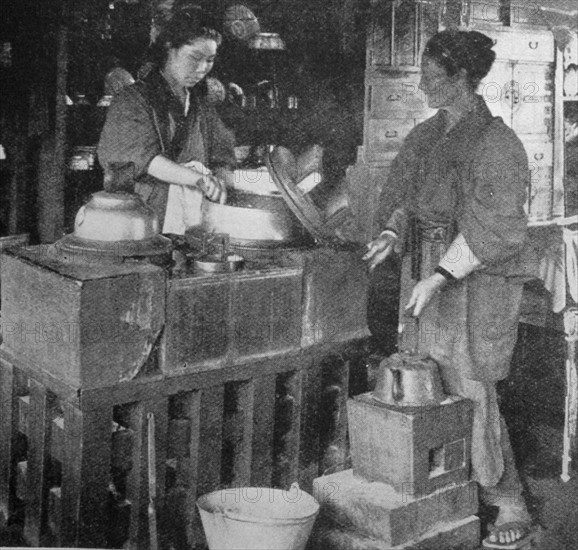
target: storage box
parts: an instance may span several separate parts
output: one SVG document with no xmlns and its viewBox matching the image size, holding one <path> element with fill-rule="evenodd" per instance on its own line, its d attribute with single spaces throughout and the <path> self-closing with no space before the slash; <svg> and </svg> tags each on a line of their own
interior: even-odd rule
<svg viewBox="0 0 578 550">
<path fill-rule="evenodd" d="M 34 367 L 51 375 L 69 386 L 87 388 L 107 386 L 133 378 L 143 365 L 164 324 L 165 310 L 165 273 L 163 269 L 147 264 L 99 265 L 80 265 L 61 263 L 51 256 L 47 247 L 38 246 L 7 253 L 2 258 L 2 326 L 3 346 L 12 354 Z"/>
</svg>

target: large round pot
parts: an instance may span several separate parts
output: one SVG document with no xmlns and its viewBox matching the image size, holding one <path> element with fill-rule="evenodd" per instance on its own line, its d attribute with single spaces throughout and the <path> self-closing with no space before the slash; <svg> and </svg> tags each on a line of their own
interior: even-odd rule
<svg viewBox="0 0 578 550">
<path fill-rule="evenodd" d="M 126 193 L 111 193 L 102 191 L 93 194 L 89 202 L 80 208 L 75 219 L 74 235 L 78 238 L 101 241 L 118 241 L 133 240 L 140 241 L 150 239 L 159 234 L 159 221 L 153 210 L 146 205 L 138 195 Z"/>
<path fill-rule="evenodd" d="M 64 236 L 53 245 L 60 260 L 67 262 L 94 263 L 103 262 L 121 263 L 130 258 L 141 259 L 163 265 L 169 264 L 171 258 L 172 244 L 170 239 L 160 235 L 158 218 L 153 210 L 146 205 L 138 195 L 129 193 L 113 193 L 102 191 L 93 194 L 88 203 L 81 207 L 76 216 L 74 233 Z"/>
<path fill-rule="evenodd" d="M 311 245 L 312 238 L 288 207 L 282 196 L 260 195 L 230 190 L 227 199 L 227 204 L 220 204 L 206 200 L 203 202 L 201 228 L 208 234 L 216 233 L 228 235 L 230 243 L 248 246 L 271 247 L 281 246 L 288 247 L 295 247 Z"/>
<path fill-rule="evenodd" d="M 404 352 L 394 354 L 381 362 L 375 389 L 373 393 L 374 398 L 381 402 L 391 405 L 400 406 L 413 406 L 436 405 L 442 402 L 446 397 L 443 391 L 437 364 L 430 357 Z"/>
</svg>

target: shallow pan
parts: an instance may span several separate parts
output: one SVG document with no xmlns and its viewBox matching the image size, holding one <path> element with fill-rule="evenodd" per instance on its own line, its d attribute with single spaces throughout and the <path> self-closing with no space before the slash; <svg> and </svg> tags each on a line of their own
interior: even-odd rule
<svg viewBox="0 0 578 550">
<path fill-rule="evenodd" d="M 206 273 L 225 273 L 237 271 L 243 268 L 245 261 L 243 257 L 235 254 L 228 254 L 223 257 L 215 255 L 204 255 L 194 259 L 193 264 L 196 270 Z"/>
</svg>

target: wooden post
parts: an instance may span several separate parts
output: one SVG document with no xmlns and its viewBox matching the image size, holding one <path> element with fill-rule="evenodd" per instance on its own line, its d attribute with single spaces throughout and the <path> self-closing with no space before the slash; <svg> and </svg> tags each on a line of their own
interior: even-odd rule
<svg viewBox="0 0 578 550">
<path fill-rule="evenodd" d="M 223 410 L 224 398 L 224 384 L 202 390 L 201 403 L 200 442 L 198 472 L 198 493 L 202 494 L 216 489 L 220 483 L 222 443 Z"/>
<path fill-rule="evenodd" d="M 239 434 L 238 442 L 235 446 L 234 452 L 233 475 L 232 485 L 235 487 L 248 486 L 251 477 L 252 455 L 253 431 L 253 420 L 255 396 L 253 390 L 253 385 L 249 382 L 243 382 L 236 385 L 237 399 L 237 411 L 234 426 L 235 431 Z"/>
<path fill-rule="evenodd" d="M 320 419 L 321 409 L 319 396 L 321 395 L 321 371 L 319 361 L 310 357 L 307 367 L 302 370 L 303 382 L 303 404 L 301 414 L 301 438 L 299 458 L 299 484 L 305 490 L 311 489 L 313 481 L 320 473 L 319 469 L 320 451 Z"/>
<path fill-rule="evenodd" d="M 66 156 L 66 133 L 67 115 L 66 108 L 68 57 L 67 43 L 68 39 L 68 30 L 64 22 L 58 31 L 57 40 L 57 73 L 56 78 L 55 119 L 53 136 L 46 139 L 41 148 L 38 189 L 38 205 L 39 213 L 38 226 L 40 241 L 44 243 L 51 243 L 62 237 L 64 229 L 65 168 Z M 65 9 L 68 2 L 63 2 Z"/>
<path fill-rule="evenodd" d="M 254 398 L 253 415 L 253 442 L 252 457 L 251 482 L 253 486 L 271 486 L 273 459 L 273 437 L 275 402 L 276 380 L 275 374 L 267 374 L 254 379 L 252 385 Z"/>
<path fill-rule="evenodd" d="M 10 493 L 13 457 L 13 440 L 15 432 L 15 424 L 17 421 L 13 413 L 16 409 L 14 389 L 14 371 L 13 366 L 4 360 L 0 360 L 0 529 L 7 521 L 11 513 L 12 505 Z"/>
<path fill-rule="evenodd" d="M 64 403 L 65 448 L 62 475 L 62 517 L 61 538 L 65 546 L 105 546 L 108 521 L 106 513 L 110 475 L 110 463 L 112 432 L 112 410 L 107 407 L 79 410 L 75 405 Z"/>
<path fill-rule="evenodd" d="M 569 481 L 571 477 L 571 466 L 573 450 L 575 452 L 576 441 L 578 420 L 578 391 L 577 387 L 578 377 L 577 357 L 578 339 L 578 308 L 568 308 L 564 313 L 564 321 L 567 345 L 566 372 L 565 424 L 564 422 L 562 469 L 561 479 L 565 482 Z"/>
<path fill-rule="evenodd" d="M 285 375 L 278 382 L 275 417 L 275 444 L 273 479 L 273 486 L 288 490 L 292 484 L 298 480 L 299 464 L 301 419 L 302 395 L 302 370 L 296 370 Z"/>
<path fill-rule="evenodd" d="M 564 161 L 565 138 L 564 137 L 564 99 L 563 95 L 564 79 L 564 75 L 563 52 L 556 46 L 555 52 L 554 87 L 554 104 L 552 137 L 554 150 L 553 165 L 552 192 L 552 210 L 551 217 L 554 218 L 564 217 L 565 211 L 564 173 L 565 172 Z"/>
<path fill-rule="evenodd" d="M 27 491 L 26 514 L 24 530 L 24 536 L 27 542 L 35 546 L 42 546 L 41 541 L 43 521 L 46 512 L 47 498 L 47 489 L 45 485 L 48 460 L 48 444 L 47 437 L 49 428 L 48 407 L 48 398 L 46 388 L 35 380 L 30 379 L 30 402 L 28 444 L 28 458 Z"/>
</svg>

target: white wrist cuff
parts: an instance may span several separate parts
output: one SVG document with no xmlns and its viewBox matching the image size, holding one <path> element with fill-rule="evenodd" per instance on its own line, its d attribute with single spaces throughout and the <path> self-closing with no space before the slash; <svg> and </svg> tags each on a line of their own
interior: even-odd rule
<svg viewBox="0 0 578 550">
<path fill-rule="evenodd" d="M 379 236 L 380 237 L 387 236 L 385 235 L 391 236 L 397 239 L 400 236 L 394 231 L 389 229 L 385 229 L 387 230 L 382 231 Z"/>
<path fill-rule="evenodd" d="M 453 242 L 449 246 L 439 263 L 439 267 L 448 272 L 457 279 L 462 279 L 474 271 L 483 268 L 482 262 L 475 256 L 462 234 L 459 234 Z"/>
</svg>

